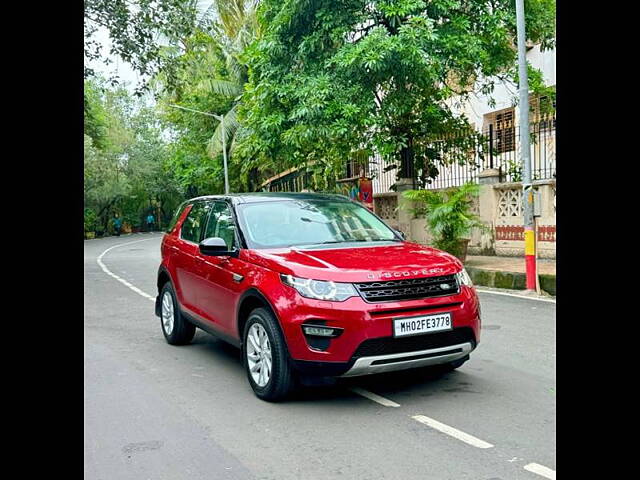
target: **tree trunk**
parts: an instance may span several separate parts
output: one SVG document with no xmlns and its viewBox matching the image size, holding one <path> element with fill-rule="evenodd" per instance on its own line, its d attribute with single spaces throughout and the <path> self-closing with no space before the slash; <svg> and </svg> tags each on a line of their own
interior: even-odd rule
<svg viewBox="0 0 640 480">
<path fill-rule="evenodd" d="M 102 224 L 103 224 L 104 231 L 106 234 L 108 227 L 108 222 L 109 220 L 108 209 L 119 199 L 115 198 L 105 204 L 97 215 L 97 218 L 96 216 L 98 222 L 100 221 L 100 217 L 105 213 Z"/>
<path fill-rule="evenodd" d="M 259 182 L 258 169 L 257 167 L 254 167 L 250 169 L 248 176 L 248 191 L 256 191 L 259 186 Z"/>
<path fill-rule="evenodd" d="M 158 230 L 162 230 L 162 201 L 160 196 L 159 194 L 156 198 L 157 204 L 157 222 Z"/>
<path fill-rule="evenodd" d="M 414 178 L 415 170 L 414 164 L 414 160 L 415 154 L 413 144 L 413 139 L 410 135 L 407 142 L 407 146 L 402 148 L 400 152 L 400 158 L 401 162 L 399 174 L 399 178 Z"/>
</svg>

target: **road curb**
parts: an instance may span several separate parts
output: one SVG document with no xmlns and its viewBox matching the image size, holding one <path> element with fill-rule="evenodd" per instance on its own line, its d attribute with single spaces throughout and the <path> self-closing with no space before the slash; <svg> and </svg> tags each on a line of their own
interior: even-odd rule
<svg viewBox="0 0 640 480">
<path fill-rule="evenodd" d="M 484 269 L 476 267 L 466 266 L 467 271 L 475 285 L 482 286 L 505 289 L 518 290 L 526 290 L 526 274 L 519 272 L 509 272 Z M 556 295 L 556 274 L 539 274 L 540 287 L 542 291 L 554 296 Z"/>
</svg>

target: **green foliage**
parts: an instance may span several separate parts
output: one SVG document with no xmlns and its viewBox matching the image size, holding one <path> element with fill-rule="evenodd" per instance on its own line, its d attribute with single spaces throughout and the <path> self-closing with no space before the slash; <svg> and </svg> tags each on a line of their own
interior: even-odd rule
<svg viewBox="0 0 640 480">
<path fill-rule="evenodd" d="M 468 127 L 467 119 L 453 115 L 450 101 L 454 96 L 463 100 L 477 89 L 489 94 L 493 88 L 491 77 L 512 78 L 517 58 L 515 47 L 515 8 L 512 0 L 476 1 L 438 0 L 434 1 L 408 0 L 353 0 L 331 1 L 263 0 L 259 8 L 259 20 L 264 34 L 247 49 L 245 57 L 249 66 L 249 79 L 238 117 L 250 132 L 240 149 L 243 157 L 265 169 L 271 165 L 277 170 L 312 162 L 325 166 L 325 172 L 332 172 L 355 150 L 365 148 L 378 151 L 385 157 L 406 163 L 427 157 L 433 163 L 446 163 L 446 158 L 433 158 L 432 141 L 442 135 Z M 527 4 L 528 37 L 533 41 L 552 45 L 554 32 L 553 17 L 554 1 L 530 0 Z M 438 170 L 427 164 L 426 171 L 431 175 Z"/>
<path fill-rule="evenodd" d="M 91 138 L 93 145 L 101 149 L 105 148 L 107 124 L 106 113 L 101 101 L 101 92 L 102 86 L 96 81 L 84 81 L 84 133 Z"/>
<path fill-rule="evenodd" d="M 467 183 L 460 187 L 450 189 L 443 191 L 421 190 L 413 190 L 402 193 L 404 197 L 419 204 L 414 211 L 419 214 L 424 214 L 427 221 L 427 229 L 432 234 L 434 246 L 455 255 L 461 255 L 461 239 L 469 237 L 473 228 L 486 228 L 477 215 L 472 213 L 473 197 L 479 194 L 479 185 L 472 183 Z"/>
<path fill-rule="evenodd" d="M 522 165 L 519 161 L 509 160 L 507 164 L 507 170 L 506 172 L 510 181 L 514 182 L 518 182 L 522 181 Z"/>
<path fill-rule="evenodd" d="M 144 87 L 153 88 L 158 107 L 132 99 L 128 93 L 92 76 L 85 84 L 85 174 L 85 202 L 95 208 L 100 225 L 115 208 L 126 209 L 123 216 L 134 222 L 145 208 L 164 207 L 182 197 L 223 192 L 222 138 L 228 151 L 231 191 L 256 190 L 261 180 L 295 166 L 309 170 L 315 190 L 341 190 L 335 180 L 343 175 L 345 161 L 360 151 L 377 152 L 397 166 L 421 162 L 421 182 L 427 183 L 443 164 L 468 161 L 455 133 L 469 128 L 468 120 L 453 113 L 452 105 L 478 91 L 490 95 L 495 82 L 516 80 L 515 11 L 513 0 L 260 0 L 217 0 L 204 12 L 196 0 L 143 0 L 133 5 L 127 0 L 85 0 L 85 58 L 96 60 L 103 54 L 94 39 L 98 24 L 106 28 L 113 44 L 112 50 L 149 81 Z M 553 46 L 555 31 L 555 0 L 526 0 L 527 38 L 545 48 Z M 531 68 L 529 82 L 534 93 L 552 94 L 539 71 Z M 225 116 L 224 126 L 211 116 L 175 109 L 171 104 Z M 443 148 L 434 149 L 434 141 L 446 136 L 453 139 Z"/>
<path fill-rule="evenodd" d="M 100 112 L 100 123 L 102 130 L 99 137 L 101 142 L 97 144 L 91 135 L 95 132 L 94 123 L 85 121 L 84 150 L 84 179 L 85 231 L 109 231 L 114 213 L 119 213 L 127 224 L 138 226 L 141 218 L 147 210 L 153 209 L 157 216 L 166 221 L 183 197 L 172 170 L 166 166 L 169 155 L 169 146 L 155 108 L 144 98 L 136 99 L 124 89 L 98 86 L 96 80 L 85 81 L 85 112 Z"/>
<path fill-rule="evenodd" d="M 206 16 L 206 12 L 199 12 L 197 0 L 140 0 L 134 3 L 127 0 L 84 0 L 85 24 L 84 35 L 85 57 L 85 78 L 93 77 L 95 73 L 88 65 L 87 61 L 100 60 L 107 62 L 101 43 L 95 39 L 96 33 L 101 26 L 108 31 L 111 42 L 110 53 L 118 55 L 144 77 L 151 77 L 161 72 L 169 84 L 175 84 L 182 64 L 176 59 L 181 54 L 180 40 L 194 32 L 202 16 Z M 140 95 L 148 86 L 144 81 L 137 89 Z M 117 83 L 118 78 L 111 78 L 111 83 Z"/>
<path fill-rule="evenodd" d="M 96 228 L 97 224 L 97 218 L 96 214 L 93 210 L 89 208 L 84 208 L 84 230 L 85 234 L 89 232 L 94 232 Z"/>
<path fill-rule="evenodd" d="M 222 163 L 222 142 L 223 134 L 229 160 L 229 174 L 232 191 L 250 190 L 257 187 L 256 180 L 249 163 L 236 155 L 238 145 L 248 133 L 237 117 L 237 112 L 242 100 L 248 72 L 243 57 L 246 46 L 252 42 L 259 33 L 255 12 L 255 1 L 239 0 L 217 0 L 212 3 L 216 19 L 182 41 L 189 47 L 179 59 L 184 67 L 176 85 L 170 86 L 163 78 L 159 79 L 165 89 L 160 101 L 163 106 L 165 125 L 172 130 L 174 138 L 169 163 L 183 189 L 194 193 L 222 193 L 224 186 Z M 224 133 L 222 123 L 209 116 L 173 108 L 168 105 L 176 105 L 190 109 L 224 116 Z"/>
</svg>

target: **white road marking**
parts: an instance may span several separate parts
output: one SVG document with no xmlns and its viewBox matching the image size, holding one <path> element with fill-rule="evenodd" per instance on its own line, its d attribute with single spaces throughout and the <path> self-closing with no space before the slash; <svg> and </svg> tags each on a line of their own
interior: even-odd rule
<svg viewBox="0 0 640 480">
<path fill-rule="evenodd" d="M 154 302 L 155 302 L 155 298 L 137 287 L 126 280 L 120 277 L 109 270 L 102 260 L 105 254 L 114 249 L 117 248 L 157 238 L 158 237 L 153 237 L 115 245 L 107 249 L 100 254 L 97 258 L 97 263 L 106 274 L 114 278 L 127 287 L 136 293 Z"/>
<path fill-rule="evenodd" d="M 539 464 L 535 463 L 531 463 L 524 466 L 524 469 L 531 472 L 542 476 L 549 479 L 554 480 L 556 479 L 556 472 L 549 468 Z"/>
<path fill-rule="evenodd" d="M 556 303 L 556 300 L 543 298 L 531 297 L 528 296 L 504 292 L 499 292 L 491 290 L 487 290 L 476 287 L 477 292 L 486 293 L 500 295 L 532 300 L 536 301 L 540 301 L 550 303 Z"/>
<path fill-rule="evenodd" d="M 397 403 L 376 394 L 368 391 L 364 389 L 357 387 L 351 387 L 350 390 L 355 393 L 371 400 L 381 405 L 388 407 L 394 407 L 396 408 L 401 406 Z"/>
<path fill-rule="evenodd" d="M 475 447 L 483 449 L 492 448 L 494 445 L 479 439 L 471 435 L 426 416 L 422 415 L 411 416 L 413 419 L 430 427 L 464 442 Z"/>
</svg>

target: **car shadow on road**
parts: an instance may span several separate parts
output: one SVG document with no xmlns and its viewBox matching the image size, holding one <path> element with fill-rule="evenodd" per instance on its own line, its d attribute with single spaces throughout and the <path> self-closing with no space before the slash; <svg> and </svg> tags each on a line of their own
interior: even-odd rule
<svg viewBox="0 0 640 480">
<path fill-rule="evenodd" d="M 349 378 L 332 378 L 304 380 L 290 397 L 289 402 L 302 403 L 334 402 L 338 400 L 345 400 L 353 398 L 356 394 L 349 390 L 354 387 L 358 387 L 382 395 L 389 393 L 400 394 L 405 397 L 427 397 L 432 395 L 452 393 L 482 393 L 473 386 L 474 375 L 459 371 L 447 372 L 437 367 L 425 367 L 415 369 Z M 192 342 L 192 346 L 206 351 L 212 362 L 223 367 L 236 374 L 239 382 L 246 382 L 246 376 L 242 366 L 240 350 L 224 341 L 206 333 L 198 331 Z"/>
<path fill-rule="evenodd" d="M 436 367 L 428 367 L 359 377 L 335 379 L 335 384 L 327 386 L 302 387 L 293 397 L 291 401 L 304 402 L 334 401 L 338 399 L 352 398 L 355 394 L 350 388 L 360 388 L 383 396 L 390 395 L 394 400 L 413 398 L 421 398 L 441 395 L 446 396 L 461 394 L 482 394 L 477 385 L 477 377 L 463 371 L 446 372 Z"/>
<path fill-rule="evenodd" d="M 217 364 L 226 366 L 237 370 L 239 374 L 243 374 L 240 351 L 239 349 L 216 337 L 207 333 L 196 330 L 196 334 L 191 343 L 192 346 L 205 350 L 212 355 L 215 355 L 216 358 L 212 360 Z"/>
<path fill-rule="evenodd" d="M 458 370 L 446 372 L 436 366 L 422 369 L 412 369 L 391 373 L 354 379 L 359 387 L 375 392 L 381 395 L 388 394 L 401 394 L 406 397 L 416 396 L 425 397 L 440 394 L 460 393 L 467 394 L 479 394 L 483 393 L 479 388 L 477 377 L 463 370 Z"/>
</svg>

